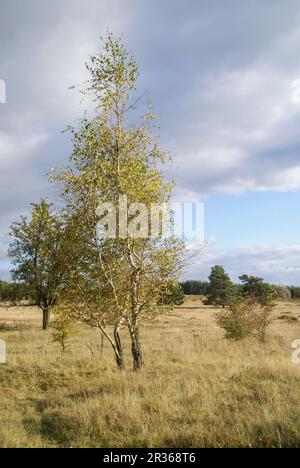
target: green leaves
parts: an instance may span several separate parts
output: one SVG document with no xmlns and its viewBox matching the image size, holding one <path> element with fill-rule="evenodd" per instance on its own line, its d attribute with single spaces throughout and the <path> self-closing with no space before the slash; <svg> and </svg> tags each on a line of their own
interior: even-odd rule
<svg viewBox="0 0 300 468">
<path fill-rule="evenodd" d="M 59 182 L 65 206 L 61 213 L 53 212 L 52 207 L 44 200 L 33 206 L 30 220 L 23 219 L 12 226 L 13 241 L 9 252 L 15 264 L 14 278 L 32 286 L 36 303 L 44 310 L 55 305 L 66 314 L 55 325 L 55 337 L 63 346 L 69 330 L 69 320 L 77 320 L 99 328 L 111 344 L 115 352 L 118 365 L 123 368 L 120 327 L 125 324 L 129 331 L 136 357 L 141 362 L 138 325 L 158 313 L 171 308 L 175 301 L 182 301 L 182 295 L 177 289 L 174 300 L 170 298 L 158 307 L 163 291 L 177 284 L 183 244 L 174 238 L 158 239 L 147 236 L 134 238 L 118 235 L 112 239 L 99 238 L 97 228 L 99 221 L 98 207 L 100 202 L 115 204 L 117 218 L 121 216 L 118 204 L 120 197 L 127 195 L 128 205 L 145 206 L 146 218 L 153 204 L 163 204 L 168 202 L 173 185 L 165 181 L 162 167 L 168 158 L 158 145 L 158 139 L 151 133 L 154 117 L 150 104 L 138 123 L 136 116 L 136 107 L 140 100 L 135 94 L 138 71 L 135 61 L 126 50 L 121 41 L 109 33 L 103 43 L 103 50 L 91 57 L 87 66 L 90 76 L 86 92 L 93 95 L 96 113 L 90 118 L 84 115 L 78 128 L 68 127 L 72 135 L 73 149 L 69 164 L 59 172 L 52 170 L 51 180 Z M 115 328 L 111 337 L 106 330 L 110 324 Z M 130 224 L 133 213 L 127 216 Z M 137 223 L 137 231 L 141 223 Z"/>
<path fill-rule="evenodd" d="M 233 284 L 230 279 L 228 274 L 225 271 L 223 267 L 219 265 L 215 265 L 211 270 L 209 278 L 209 284 L 207 292 L 207 297 L 206 304 L 208 304 L 225 307 L 227 304 L 231 296 L 235 293 Z"/>
<path fill-rule="evenodd" d="M 40 203 L 32 204 L 31 219 L 22 218 L 21 222 L 16 222 L 12 224 L 10 234 L 12 238 L 9 251 L 9 255 L 12 259 L 15 268 L 12 272 L 13 279 L 18 282 L 22 282 L 29 287 L 31 297 L 38 306 L 44 310 L 55 304 L 60 291 L 63 287 L 66 280 L 67 268 L 68 246 L 67 233 L 65 226 L 65 222 L 61 213 L 55 213 L 51 205 L 42 199 Z"/>
<path fill-rule="evenodd" d="M 243 275 L 239 277 L 242 284 L 241 290 L 244 297 L 249 297 L 255 302 L 263 306 L 268 306 L 272 305 L 272 302 L 276 294 L 276 290 L 274 286 L 264 282 L 262 278 L 257 277 L 255 276 Z"/>
<path fill-rule="evenodd" d="M 73 141 L 73 152 L 69 166 L 55 177 L 62 185 L 62 195 L 68 210 L 69 219 L 74 229 L 72 238 L 76 249 L 76 259 L 72 264 L 68 285 L 63 296 L 67 309 L 73 318 L 100 328 L 103 333 L 108 325 L 114 325 L 118 330 L 121 322 L 131 329 L 130 337 L 137 336 L 136 329 L 139 323 L 147 321 L 154 315 L 172 307 L 173 300 L 157 308 L 164 286 L 176 283 L 180 270 L 179 262 L 182 250 L 182 244 L 174 239 L 157 240 L 148 236 L 144 238 L 130 238 L 118 235 L 113 239 L 99 239 L 97 228 L 99 218 L 97 210 L 99 203 L 113 203 L 118 218 L 120 217 L 119 198 L 126 194 L 128 205 L 143 204 L 150 210 L 151 205 L 166 203 L 169 199 L 173 185 L 165 181 L 162 167 L 168 158 L 158 145 L 158 139 L 152 135 L 152 122 L 155 117 L 150 105 L 138 123 L 136 117 L 136 107 L 141 98 L 134 96 L 138 71 L 135 61 L 125 49 L 121 41 L 108 34 L 104 42 L 102 51 L 92 57 L 87 67 L 91 75 L 87 91 L 95 97 L 95 115 L 89 120 L 84 115 L 79 129 L 72 129 Z M 112 346 L 119 346 L 119 339 L 114 343 L 114 337 L 109 337 Z M 128 215 L 129 225 L 132 218 Z"/>
</svg>

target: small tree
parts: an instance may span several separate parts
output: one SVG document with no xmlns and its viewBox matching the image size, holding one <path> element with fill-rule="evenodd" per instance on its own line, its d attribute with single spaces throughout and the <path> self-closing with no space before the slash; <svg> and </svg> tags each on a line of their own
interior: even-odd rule
<svg viewBox="0 0 300 468">
<path fill-rule="evenodd" d="M 51 307 L 56 303 L 59 292 L 65 283 L 67 271 L 67 241 L 64 228 L 64 223 L 62 217 L 51 211 L 51 205 L 44 200 L 37 204 L 33 204 L 30 221 L 26 217 L 22 217 L 20 222 L 12 223 L 10 235 L 13 239 L 10 245 L 9 254 L 15 267 L 12 272 L 13 279 L 25 285 L 28 289 L 30 296 L 33 301 L 43 312 L 43 329 L 46 330 L 49 325 Z"/>
<path fill-rule="evenodd" d="M 253 323 L 252 308 L 250 303 L 242 299 L 237 297 L 230 300 L 228 304 L 228 308 L 223 312 L 218 315 L 217 320 L 218 325 L 226 331 L 226 338 L 238 341 L 247 337 L 251 336 L 253 332 Z"/>
<path fill-rule="evenodd" d="M 211 270 L 209 277 L 209 284 L 207 292 L 207 298 L 205 304 L 225 307 L 235 291 L 234 286 L 230 279 L 228 274 L 224 270 L 223 266 L 215 265 Z"/>
<path fill-rule="evenodd" d="M 69 341 L 76 333 L 76 326 L 74 321 L 69 316 L 59 311 L 56 318 L 52 323 L 52 337 L 54 343 L 58 343 L 61 347 L 63 352 L 65 352 L 67 345 Z"/>
<path fill-rule="evenodd" d="M 276 295 L 276 290 L 274 286 L 264 282 L 262 278 L 261 278 L 255 276 L 243 275 L 239 277 L 242 284 L 241 290 L 243 297 L 247 298 L 251 298 L 255 303 L 264 306 L 270 306 L 273 300 Z"/>
<path fill-rule="evenodd" d="M 224 312 L 219 314 L 217 318 L 217 322 L 221 328 L 223 328 L 226 332 L 226 338 L 238 341 L 248 337 L 253 337 L 264 343 L 266 340 L 266 332 L 270 322 L 271 307 L 265 305 L 259 304 L 249 297 L 248 298 L 244 298 L 237 296 L 229 299 L 228 307 Z"/>
</svg>

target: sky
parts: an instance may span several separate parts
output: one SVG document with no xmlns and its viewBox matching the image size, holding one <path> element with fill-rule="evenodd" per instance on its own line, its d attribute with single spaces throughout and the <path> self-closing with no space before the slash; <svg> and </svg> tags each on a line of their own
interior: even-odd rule
<svg viewBox="0 0 300 468">
<path fill-rule="evenodd" d="M 9 225 L 22 214 L 28 213 L 31 203 L 43 196 L 55 198 L 55 189 L 49 185 L 47 174 L 51 167 L 65 165 L 71 152 L 70 135 L 61 132 L 70 124 L 75 126 L 86 108 L 79 92 L 87 76 L 84 64 L 100 45 L 99 37 L 109 30 L 122 38 L 135 57 L 140 68 L 139 92 L 145 91 L 159 117 L 161 145 L 173 155 L 172 174 L 176 181 L 176 197 L 183 202 L 203 201 L 205 206 L 205 229 L 206 245 L 184 274 L 186 278 L 206 279 L 213 264 L 222 264 L 235 281 L 242 273 L 255 274 L 275 283 L 300 285 L 300 221 L 298 213 L 300 192 L 300 2 L 296 0 L 252 0 L 244 3 L 239 0 L 151 0 L 51 0 L 0 0 L 0 83 L 6 84 L 6 104 L 0 103 L 0 279 L 8 278 L 11 267 L 7 255 Z"/>
</svg>

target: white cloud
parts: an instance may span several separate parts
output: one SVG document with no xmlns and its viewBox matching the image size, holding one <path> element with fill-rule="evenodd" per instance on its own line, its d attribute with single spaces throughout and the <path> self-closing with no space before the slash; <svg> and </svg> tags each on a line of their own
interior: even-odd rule
<svg viewBox="0 0 300 468">
<path fill-rule="evenodd" d="M 225 251 L 217 250 L 212 246 L 210 246 L 198 255 L 197 259 L 193 264 L 186 277 L 188 279 L 206 279 L 212 266 L 218 264 L 223 265 L 232 278 L 236 281 L 241 274 L 250 274 L 262 277 L 266 280 L 272 282 L 279 284 L 300 284 L 300 243 L 295 245 L 275 246 L 253 246 Z"/>
<path fill-rule="evenodd" d="M 194 88 L 190 92 L 190 96 L 185 106 L 188 110 L 185 121 L 177 134 L 178 138 L 171 143 L 176 156 L 175 163 L 179 167 L 178 171 L 180 190 L 189 185 L 188 190 L 207 195 L 215 193 L 237 193 L 245 191 L 277 190 L 300 190 L 300 180 L 297 169 L 300 152 L 300 140 L 297 122 L 300 118 L 300 109 L 291 102 L 290 87 L 290 78 L 283 73 L 275 73 L 271 66 L 261 68 L 254 66 L 209 78 L 198 93 Z M 282 157 L 274 162 L 278 150 L 282 152 Z"/>
<path fill-rule="evenodd" d="M 293 81 L 291 85 L 292 91 L 291 100 L 293 103 L 298 104 L 300 103 L 300 79 L 297 79 Z"/>
<path fill-rule="evenodd" d="M 0 172 L 8 168 L 12 169 L 19 168 L 27 163 L 31 163 L 28 160 L 41 144 L 46 141 L 47 135 L 43 133 L 39 134 L 27 135 L 29 134 L 20 135 L 4 133 L 0 132 Z"/>
</svg>

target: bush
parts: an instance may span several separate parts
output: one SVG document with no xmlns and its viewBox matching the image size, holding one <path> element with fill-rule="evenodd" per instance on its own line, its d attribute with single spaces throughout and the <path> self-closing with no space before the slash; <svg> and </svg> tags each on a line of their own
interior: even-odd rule
<svg viewBox="0 0 300 468">
<path fill-rule="evenodd" d="M 53 342 L 58 343 L 61 347 L 63 352 L 65 351 L 67 346 L 67 342 L 76 334 L 76 326 L 73 320 L 63 314 L 58 314 L 56 320 L 52 324 L 52 329 L 53 327 L 52 334 Z"/>
<path fill-rule="evenodd" d="M 267 328 L 271 321 L 270 319 L 271 307 L 267 306 L 262 306 L 264 305 L 254 303 L 252 309 L 253 307 L 252 316 L 252 335 L 256 338 L 263 344 L 266 340 L 266 334 Z"/>
<path fill-rule="evenodd" d="M 235 299 L 229 303 L 228 308 L 223 313 L 218 314 L 217 321 L 218 325 L 226 331 L 226 338 L 238 341 L 252 335 L 251 309 L 246 301 Z"/>
<path fill-rule="evenodd" d="M 266 342 L 266 332 L 267 328 L 270 323 L 270 316 L 271 308 L 254 302 L 251 298 L 243 299 L 239 298 L 235 298 L 230 301 L 227 309 L 218 315 L 217 322 L 221 328 L 223 328 L 226 332 L 226 338 L 238 341 L 248 337 L 253 337 L 257 339 L 261 342 Z"/>
</svg>

